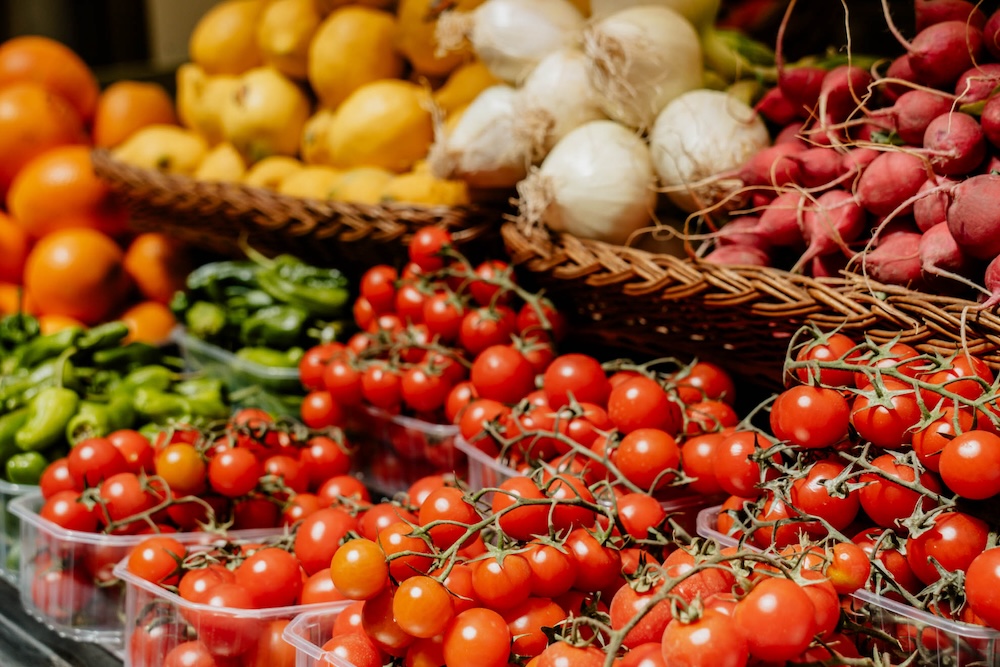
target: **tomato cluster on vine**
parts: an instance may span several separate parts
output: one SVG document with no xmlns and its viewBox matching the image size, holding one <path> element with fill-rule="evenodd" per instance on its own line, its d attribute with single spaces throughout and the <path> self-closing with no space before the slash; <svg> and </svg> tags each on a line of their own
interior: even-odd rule
<svg viewBox="0 0 1000 667">
<path fill-rule="evenodd" d="M 554 355 L 553 344 L 565 335 L 565 319 L 548 300 L 519 287 L 508 263 L 492 259 L 475 266 L 453 248 L 448 231 L 431 225 L 417 231 L 408 247 L 410 262 L 400 271 L 389 265 L 372 266 L 361 278 L 359 294 L 352 309 L 358 332 L 345 343 L 327 343 L 307 351 L 299 365 L 301 381 L 309 392 L 301 409 L 304 423 L 316 427 L 344 423 L 345 410 L 366 404 L 393 414 L 406 413 L 432 423 L 442 423 L 446 399 L 454 386 L 468 377 L 474 358 L 491 345 L 509 346 L 531 362 L 535 372 L 541 372 Z"/>
<path fill-rule="evenodd" d="M 880 344 L 867 340 L 859 342 L 843 334 L 814 332 L 793 342 L 786 367 L 789 384 L 767 407 L 769 429 L 748 429 L 721 439 L 713 465 L 718 482 L 729 496 L 722 506 L 717 529 L 758 549 L 783 550 L 802 543 L 833 544 L 848 559 L 858 561 L 857 572 L 872 571 L 863 583 L 871 592 L 950 620 L 1000 628 L 1000 598 L 984 592 L 997 589 L 1000 579 L 993 565 L 1000 563 L 1000 552 L 990 548 L 997 525 L 991 502 L 1000 492 L 1000 416 L 994 371 L 981 359 L 966 350 L 947 357 L 920 352 L 899 339 Z M 946 641 L 914 640 L 914 623 L 900 623 L 895 627 L 896 643 L 866 642 L 895 659 L 942 657 L 960 664 L 978 657 L 977 648 Z M 868 557 L 862 565 L 858 549 Z"/>
</svg>

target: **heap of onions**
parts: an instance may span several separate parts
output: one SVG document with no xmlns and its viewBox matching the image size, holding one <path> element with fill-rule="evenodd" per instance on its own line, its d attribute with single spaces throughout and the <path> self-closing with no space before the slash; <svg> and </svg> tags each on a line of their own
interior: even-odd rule
<svg viewBox="0 0 1000 667">
<path fill-rule="evenodd" d="M 445 12 L 438 21 L 436 35 L 440 49 L 445 51 L 459 48 L 466 38 L 470 41 L 479 58 L 493 75 L 503 81 L 516 85 L 521 83 L 542 58 L 577 41 L 585 22 L 583 15 L 567 0 L 488 0 L 470 12 Z"/>
<path fill-rule="evenodd" d="M 524 177 L 531 162 L 530 147 L 526 141 L 518 139 L 514 131 L 514 101 L 518 92 L 508 85 L 495 85 L 481 92 L 464 112 L 450 132 L 438 131 L 428 157 L 428 163 L 435 177 L 446 179 L 460 179 L 477 188 L 511 188 Z"/>
<path fill-rule="evenodd" d="M 562 137 L 575 128 L 589 121 L 606 118 L 598 103 L 587 74 L 586 59 L 581 50 L 574 48 L 564 48 L 545 57 L 535 68 L 518 91 L 514 104 L 514 129 L 516 142 L 525 142 L 530 145 L 533 160 L 540 161 Z"/>
<path fill-rule="evenodd" d="M 687 92 L 676 98 L 658 115 L 650 135 L 650 141 L 655 168 L 667 196 L 680 208 L 688 213 L 695 212 L 722 200 L 729 192 L 743 184 L 739 179 L 726 179 L 721 175 L 739 168 L 753 155 L 771 144 L 767 127 L 759 115 L 742 101 L 722 91 L 700 89 Z"/>
<path fill-rule="evenodd" d="M 558 142 L 539 167 L 518 184 L 520 215 L 529 223 L 543 223 L 551 229 L 614 244 L 624 244 L 634 232 L 648 225 L 656 203 L 655 176 L 648 144 L 633 131 L 614 121 L 596 120 L 584 124 L 569 132 Z"/>
<path fill-rule="evenodd" d="M 583 35 L 584 50 L 588 60 L 588 73 L 602 109 L 612 119 L 634 128 L 649 129 L 661 110 L 672 100 L 684 92 L 700 87 L 703 82 L 702 50 L 698 35 L 691 23 L 677 12 L 667 7 L 654 5 L 640 5 L 615 12 L 587 26 Z"/>
</svg>

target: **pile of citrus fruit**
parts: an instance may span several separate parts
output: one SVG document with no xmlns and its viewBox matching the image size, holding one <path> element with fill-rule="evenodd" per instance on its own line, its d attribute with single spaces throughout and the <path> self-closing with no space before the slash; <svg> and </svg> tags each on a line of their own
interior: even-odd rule
<svg viewBox="0 0 1000 667">
<path fill-rule="evenodd" d="M 174 323 L 166 304 L 189 270 L 184 250 L 164 235 L 129 233 L 127 211 L 117 205 L 92 169 L 90 153 L 93 146 L 114 147 L 127 140 L 137 130 L 150 124 L 177 123 L 171 99 L 161 85 L 136 81 L 119 81 L 102 90 L 93 72 L 79 56 L 61 43 L 40 36 L 23 36 L 0 43 L 0 200 L 4 205 L 0 217 L 0 315 L 22 310 L 37 315 L 45 332 L 73 325 L 91 325 L 117 317 L 129 324 L 134 340 L 162 342 Z"/>
</svg>

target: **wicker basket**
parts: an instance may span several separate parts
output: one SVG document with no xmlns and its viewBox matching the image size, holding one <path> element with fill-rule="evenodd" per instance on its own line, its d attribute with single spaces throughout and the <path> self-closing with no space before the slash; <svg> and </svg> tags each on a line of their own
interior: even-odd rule
<svg viewBox="0 0 1000 667">
<path fill-rule="evenodd" d="M 855 274 L 833 279 L 817 279 L 771 268 L 723 266 L 580 239 L 509 221 L 501 231 L 513 263 L 570 315 L 574 339 L 582 343 L 657 355 L 688 354 L 719 363 L 748 380 L 767 387 L 780 387 L 783 362 L 792 335 L 803 325 L 813 324 L 826 331 L 837 329 L 859 340 L 866 335 L 880 343 L 898 338 L 926 353 L 949 355 L 964 348 L 984 359 L 992 368 L 1000 370 L 1000 317 L 994 310 L 982 311 L 971 301 L 916 292 L 900 287 L 875 283 Z"/>
<path fill-rule="evenodd" d="M 237 183 L 209 182 L 137 167 L 115 160 L 105 149 L 91 153 L 96 173 L 131 211 L 133 227 L 143 231 L 160 231 L 199 248 L 225 255 L 239 255 L 238 241 L 244 234 L 253 246 L 271 255 L 285 251 L 317 265 L 336 266 L 351 275 L 379 263 L 401 264 L 405 260 L 406 244 L 413 231 L 428 224 L 442 224 L 451 231 L 454 242 L 470 257 L 502 249 L 498 230 L 506 209 L 501 206 L 430 207 L 399 204 L 371 205 L 303 199 Z"/>
</svg>

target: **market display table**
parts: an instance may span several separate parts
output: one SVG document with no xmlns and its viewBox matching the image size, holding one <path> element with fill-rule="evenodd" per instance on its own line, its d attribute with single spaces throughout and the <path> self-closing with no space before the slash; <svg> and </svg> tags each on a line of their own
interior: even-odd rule
<svg viewBox="0 0 1000 667">
<path fill-rule="evenodd" d="M 122 663 L 118 658 L 96 645 L 79 643 L 63 638 L 31 618 L 21 606 L 17 589 L 0 579 L 0 664 L 4 667 L 121 667 Z"/>
</svg>

